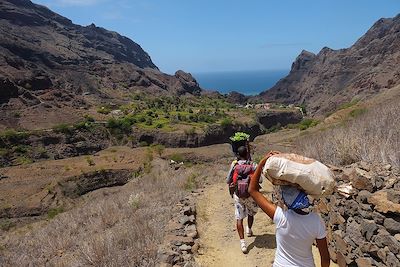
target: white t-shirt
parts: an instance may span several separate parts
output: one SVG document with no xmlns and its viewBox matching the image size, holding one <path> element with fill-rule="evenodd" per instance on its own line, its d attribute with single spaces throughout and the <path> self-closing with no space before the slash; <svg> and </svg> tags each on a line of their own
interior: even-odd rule
<svg viewBox="0 0 400 267">
<path fill-rule="evenodd" d="M 318 214 L 312 212 L 306 215 L 302 215 L 298 214 L 292 210 L 284 211 L 279 207 L 276 208 L 273 220 L 276 226 L 276 239 L 277 247 L 273 267 L 315 267 L 312 251 L 312 244 L 315 239 L 323 239 L 326 235 L 324 222 Z"/>
</svg>

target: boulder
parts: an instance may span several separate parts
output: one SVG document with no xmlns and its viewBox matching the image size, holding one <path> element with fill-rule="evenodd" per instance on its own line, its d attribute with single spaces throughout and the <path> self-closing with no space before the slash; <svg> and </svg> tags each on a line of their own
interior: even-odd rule
<svg viewBox="0 0 400 267">
<path fill-rule="evenodd" d="M 362 169 L 358 168 L 354 168 L 352 172 L 351 173 L 350 172 L 349 179 L 354 187 L 359 190 L 368 190 L 366 191 L 372 192 L 372 191 L 374 187 L 374 180 L 372 175 L 368 172 Z"/>
<path fill-rule="evenodd" d="M 361 190 L 358 194 L 356 200 L 359 202 L 366 204 L 367 202 L 368 196 L 369 198 L 371 194 L 372 193 L 366 190 Z"/>
<path fill-rule="evenodd" d="M 376 232 L 378 228 L 378 227 L 374 221 L 372 220 L 366 220 L 364 219 L 361 224 L 361 227 L 363 236 L 365 236 L 366 240 L 370 241 L 372 237 Z"/>
<path fill-rule="evenodd" d="M 390 212 L 400 214 L 400 206 L 399 202 L 395 203 L 390 200 L 390 199 L 394 199 L 393 196 L 398 194 L 398 191 L 397 193 L 392 189 L 384 189 L 374 193 L 369 197 L 368 198 L 368 203 L 375 205 L 375 210 L 380 211 L 378 212 L 386 213 Z"/>
<path fill-rule="evenodd" d="M 399 234 L 400 232 L 400 222 L 397 221 L 391 218 L 386 218 L 384 221 L 384 226 L 387 230 L 389 232 L 394 235 Z"/>
<path fill-rule="evenodd" d="M 339 225 L 344 223 L 347 221 L 337 212 L 331 212 L 330 214 L 330 218 L 329 222 L 332 224 L 337 224 Z"/>
<path fill-rule="evenodd" d="M 381 235 L 377 234 L 373 239 L 373 241 L 377 246 L 382 247 L 388 248 L 388 250 L 396 254 L 400 253 L 400 242 L 396 240 L 397 239 L 390 235 Z"/>
<path fill-rule="evenodd" d="M 377 256 L 384 262 L 386 262 L 386 256 L 388 252 L 390 252 L 388 248 L 389 247 L 385 247 L 380 249 L 379 249 L 377 253 Z"/>
<path fill-rule="evenodd" d="M 182 244 L 184 245 L 179 246 L 179 250 L 182 251 L 191 251 L 192 247 L 190 245 Z"/>
<path fill-rule="evenodd" d="M 387 252 L 386 261 L 386 265 L 389 267 L 396 267 L 400 266 L 400 262 L 398 258 L 391 252 L 389 252 L 388 254 Z"/>
<path fill-rule="evenodd" d="M 372 259 L 368 257 L 364 257 L 356 259 L 356 263 L 358 267 L 372 267 Z"/>
</svg>

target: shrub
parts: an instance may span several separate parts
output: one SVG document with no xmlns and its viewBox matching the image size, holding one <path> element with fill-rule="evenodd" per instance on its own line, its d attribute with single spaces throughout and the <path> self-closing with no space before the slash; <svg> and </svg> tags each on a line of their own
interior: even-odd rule
<svg viewBox="0 0 400 267">
<path fill-rule="evenodd" d="M 48 219 L 52 219 L 58 215 L 59 214 L 64 212 L 64 208 L 62 207 L 57 207 L 59 208 L 49 209 L 47 212 L 47 217 Z"/>
<path fill-rule="evenodd" d="M 132 121 L 131 118 L 127 117 L 129 118 L 119 118 L 121 119 L 110 118 L 107 122 L 106 127 L 112 130 L 114 134 L 129 133 L 131 132 Z"/>
<path fill-rule="evenodd" d="M 229 118 L 224 118 L 220 123 L 221 126 L 225 128 L 232 125 L 232 120 Z"/>
<path fill-rule="evenodd" d="M 71 134 L 73 130 L 71 126 L 67 124 L 63 123 L 62 123 L 60 124 L 59 124 L 53 127 L 53 131 L 57 133 L 70 134 Z"/>
<path fill-rule="evenodd" d="M 0 157 L 3 157 L 7 155 L 8 153 L 9 155 L 9 150 L 5 148 L 0 148 Z"/>
<path fill-rule="evenodd" d="M 26 156 L 19 156 L 21 157 L 17 157 L 16 160 L 16 164 L 21 165 L 29 164 L 33 163 L 33 160 L 30 158 Z"/>
<path fill-rule="evenodd" d="M 0 139 L 6 142 L 13 142 L 22 140 L 28 137 L 29 135 L 29 133 L 25 132 L 17 132 L 17 131 L 13 129 L 9 129 L 0 133 Z"/>
<path fill-rule="evenodd" d="M 15 226 L 15 224 L 9 219 L 7 218 L 3 218 L 5 219 L 0 219 L 0 229 L 4 231 L 7 231 L 11 229 L 11 228 Z"/>
<path fill-rule="evenodd" d="M 99 107 L 97 110 L 98 113 L 105 114 L 105 115 L 109 114 L 112 110 L 111 108 L 106 106 L 101 106 L 103 107 Z"/>
<path fill-rule="evenodd" d="M 81 130 L 88 130 L 94 127 L 94 126 L 93 122 L 95 121 L 92 117 L 88 116 L 85 116 L 85 119 L 83 121 L 76 123 L 73 127 L 74 129 Z"/>
<path fill-rule="evenodd" d="M 144 164 L 143 162 L 143 168 L 145 173 L 150 173 L 152 167 L 153 155 L 153 150 L 152 152 L 151 148 L 148 148 L 146 152 Z"/>
<path fill-rule="evenodd" d="M 197 188 L 198 186 L 198 184 L 196 180 L 197 175 L 196 174 L 192 174 L 188 176 L 187 176 L 186 180 L 184 184 L 184 189 L 190 191 L 191 191 Z"/>
<path fill-rule="evenodd" d="M 88 115 L 85 115 L 84 118 L 86 122 L 95 122 L 95 120 L 92 116 Z"/>
<path fill-rule="evenodd" d="M 267 133 L 273 133 L 278 131 L 282 128 L 280 123 L 277 123 L 277 124 L 267 129 Z"/>
<path fill-rule="evenodd" d="M 134 210 L 135 210 L 139 208 L 140 206 L 140 200 L 141 194 L 132 194 L 129 196 L 128 203 Z"/>
<path fill-rule="evenodd" d="M 139 144 L 140 147 L 145 147 L 150 145 L 145 141 L 141 141 Z"/>
<path fill-rule="evenodd" d="M 316 126 L 319 122 L 318 120 L 312 119 L 303 119 L 299 124 L 299 129 L 301 130 L 305 130 L 311 127 L 312 127 Z"/>
<path fill-rule="evenodd" d="M 59 214 L 63 212 L 64 212 L 64 211 L 63 207 L 59 207 L 57 208 L 49 209 L 47 213 L 47 215 L 48 219 L 52 219 Z"/>
<path fill-rule="evenodd" d="M 299 106 L 300 110 L 303 115 L 303 116 L 307 115 L 306 107 L 305 104 L 303 104 Z"/>
<path fill-rule="evenodd" d="M 341 104 L 338 108 L 338 110 L 345 109 L 351 107 L 355 105 L 360 101 L 358 100 L 353 100 L 350 102 Z"/>
<path fill-rule="evenodd" d="M 86 156 L 85 158 L 87 163 L 88 163 L 89 166 L 94 166 L 95 164 L 94 160 L 89 156 Z"/>
<path fill-rule="evenodd" d="M 198 122 L 198 116 L 196 115 L 191 115 L 193 114 L 189 115 L 188 120 L 192 122 Z"/>
<path fill-rule="evenodd" d="M 37 153 L 38 153 L 40 158 L 49 158 L 49 156 L 47 151 L 44 147 L 40 147 L 37 149 Z"/>
<path fill-rule="evenodd" d="M 150 117 L 148 117 L 145 122 L 146 125 L 151 126 L 153 123 L 153 119 Z"/>
<path fill-rule="evenodd" d="M 352 117 L 356 117 L 360 115 L 365 113 L 368 110 L 364 108 L 358 108 L 356 109 L 355 109 L 350 112 L 350 116 Z"/>
<path fill-rule="evenodd" d="M 19 144 L 21 145 L 18 145 L 13 147 L 13 151 L 20 154 L 24 154 L 28 152 L 29 148 L 29 146 L 23 145 Z"/>
<path fill-rule="evenodd" d="M 136 178 L 140 176 L 141 175 L 143 170 L 141 169 L 143 168 L 140 168 L 132 172 L 132 178 Z"/>
<path fill-rule="evenodd" d="M 165 149 L 165 146 L 160 144 L 155 144 L 157 145 L 153 145 L 152 147 L 155 152 L 161 157 L 161 156 L 163 153 Z"/>
<path fill-rule="evenodd" d="M 170 157 L 170 159 L 176 162 L 183 162 L 184 160 L 184 158 L 182 154 L 176 153 L 174 155 L 173 153 Z"/>
<path fill-rule="evenodd" d="M 184 133 L 187 135 L 194 135 L 196 132 L 196 128 L 194 127 L 192 127 L 188 129 L 184 129 Z"/>
</svg>

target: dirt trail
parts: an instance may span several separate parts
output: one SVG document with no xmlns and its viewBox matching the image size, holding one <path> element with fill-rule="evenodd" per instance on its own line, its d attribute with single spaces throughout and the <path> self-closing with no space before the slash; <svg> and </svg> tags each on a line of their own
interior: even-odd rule
<svg viewBox="0 0 400 267">
<path fill-rule="evenodd" d="M 255 217 L 255 222 L 253 227 L 254 237 L 245 237 L 249 250 L 249 254 L 243 254 L 240 249 L 239 238 L 236 229 L 233 202 L 228 193 L 225 183 L 218 183 L 207 187 L 198 202 L 198 227 L 200 238 L 200 247 L 198 255 L 196 257 L 196 262 L 201 266 L 227 266 L 232 267 L 237 266 L 241 267 L 252 266 L 271 266 L 273 262 L 276 247 L 275 236 L 275 229 L 274 225 L 267 215 L 260 210 Z M 317 249 L 313 247 L 314 256 L 317 267 L 320 266 L 319 261 L 320 261 Z M 267 185 L 269 183 L 265 181 L 263 187 L 266 192 L 271 192 L 271 186 Z M 337 265 L 331 263 L 332 267 Z"/>
</svg>

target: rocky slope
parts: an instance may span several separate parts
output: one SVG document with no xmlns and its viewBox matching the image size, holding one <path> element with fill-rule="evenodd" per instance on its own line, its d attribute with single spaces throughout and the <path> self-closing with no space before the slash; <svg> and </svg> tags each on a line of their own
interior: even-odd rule
<svg viewBox="0 0 400 267">
<path fill-rule="evenodd" d="M 316 55 L 307 51 L 302 51 L 292 65 L 290 73 L 269 90 L 263 92 L 259 95 L 266 101 L 300 104 L 305 104 L 310 112 L 314 114 L 322 114 L 334 110 L 344 103 L 354 100 L 359 100 L 375 94 L 388 88 L 392 88 L 400 83 L 400 71 L 399 67 L 400 61 L 400 15 L 395 16 L 397 17 L 378 20 L 354 45 L 346 49 L 335 50 L 325 47 Z"/>
<path fill-rule="evenodd" d="M 399 203 L 400 189 L 399 170 L 388 164 L 369 164 L 365 162 L 359 162 L 348 166 L 334 169 L 338 187 L 345 186 L 352 189 L 346 194 L 337 192 L 320 202 L 319 208 L 327 224 L 328 232 L 330 257 L 341 266 L 400 266 L 400 207 Z"/>
<path fill-rule="evenodd" d="M 128 38 L 91 24 L 85 27 L 73 24 L 70 20 L 51 11 L 46 7 L 34 4 L 27 0 L 5 0 L 0 2 L 0 110 L 1 114 L 0 125 L 7 127 L 25 127 L 23 122 L 28 116 L 35 122 L 35 117 L 39 117 L 43 120 L 74 121 L 79 117 L 82 109 L 87 109 L 103 102 L 119 103 L 127 100 L 132 93 L 144 92 L 152 94 L 173 95 L 198 94 L 202 91 L 195 79 L 189 74 L 179 70 L 172 76 L 160 72 L 149 56 L 139 45 Z"/>
</svg>

